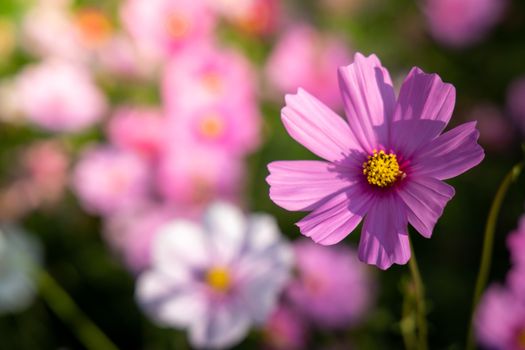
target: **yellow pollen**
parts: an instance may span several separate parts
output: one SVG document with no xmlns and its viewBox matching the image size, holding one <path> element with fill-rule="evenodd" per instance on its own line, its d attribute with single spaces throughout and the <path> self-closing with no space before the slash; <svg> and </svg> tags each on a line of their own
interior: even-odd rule
<svg viewBox="0 0 525 350">
<path fill-rule="evenodd" d="M 175 39 L 179 39 L 185 36 L 189 29 L 189 24 L 187 20 L 183 15 L 177 14 L 173 14 L 168 17 L 166 25 L 168 33 L 171 37 Z"/>
<path fill-rule="evenodd" d="M 215 267 L 207 271 L 205 279 L 207 284 L 214 290 L 218 292 L 226 292 L 231 286 L 230 274 L 225 268 Z"/>
<path fill-rule="evenodd" d="M 374 150 L 372 156 L 368 156 L 368 160 L 363 163 L 363 173 L 366 177 L 369 184 L 382 188 L 384 188 L 393 185 L 398 180 L 403 177 L 404 173 L 400 169 L 396 155 L 392 152 L 388 154 L 382 150 L 380 151 Z"/>
<path fill-rule="evenodd" d="M 200 120 L 199 126 L 199 130 L 201 135 L 209 139 L 215 139 L 219 137 L 223 134 L 224 130 L 224 124 L 220 116 L 216 114 L 211 113 Z"/>
</svg>

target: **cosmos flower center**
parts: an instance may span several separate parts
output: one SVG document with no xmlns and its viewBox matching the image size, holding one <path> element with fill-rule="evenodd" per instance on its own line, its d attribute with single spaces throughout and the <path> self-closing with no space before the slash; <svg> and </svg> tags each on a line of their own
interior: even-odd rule
<svg viewBox="0 0 525 350">
<path fill-rule="evenodd" d="M 108 17 L 103 13 L 95 9 L 85 9 L 78 12 L 76 16 L 76 24 L 85 42 L 90 45 L 96 46 L 105 42 L 109 39 L 112 31 L 112 26 Z"/>
<path fill-rule="evenodd" d="M 222 81 L 221 77 L 218 73 L 212 72 L 211 72 L 204 74 L 202 77 L 202 83 L 204 86 L 209 92 L 217 94 L 221 92 L 222 88 Z"/>
<path fill-rule="evenodd" d="M 519 348 L 520 349 L 525 349 L 525 328 L 518 332 L 517 339 L 517 345 Z"/>
<path fill-rule="evenodd" d="M 401 171 L 396 154 L 392 152 L 387 154 L 384 150 L 379 151 L 374 150 L 372 155 L 368 155 L 368 160 L 363 163 L 363 172 L 369 184 L 382 188 L 388 187 L 392 185 L 397 181 L 403 177 L 404 173 Z"/>
<path fill-rule="evenodd" d="M 172 38 L 177 39 L 183 38 L 189 30 L 189 23 L 185 16 L 175 13 L 169 16 L 167 20 L 167 29 L 168 33 Z"/>
<path fill-rule="evenodd" d="M 215 139 L 219 137 L 223 134 L 224 130 L 224 124 L 220 116 L 214 113 L 210 113 L 201 119 L 199 125 L 199 130 L 202 136 L 209 139 Z"/>
<path fill-rule="evenodd" d="M 231 286 L 231 281 L 230 274 L 227 269 L 220 267 L 215 267 L 208 270 L 205 277 L 206 284 L 214 290 L 218 292 L 226 292 Z"/>
</svg>

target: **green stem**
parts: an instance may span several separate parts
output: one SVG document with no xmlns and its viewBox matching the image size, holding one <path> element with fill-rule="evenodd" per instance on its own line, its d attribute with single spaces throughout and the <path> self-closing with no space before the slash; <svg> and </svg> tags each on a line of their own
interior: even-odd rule
<svg viewBox="0 0 525 350">
<path fill-rule="evenodd" d="M 406 350 L 412 350 L 417 349 L 416 328 L 416 319 L 414 303 L 414 298 L 412 285 L 410 281 L 405 281 L 403 289 L 404 289 L 404 296 L 402 310 L 402 318 L 400 324 L 400 328 L 404 344 Z"/>
<path fill-rule="evenodd" d="M 424 287 L 417 263 L 415 252 L 411 242 L 411 257 L 409 261 L 409 267 L 411 274 L 414 286 L 414 291 L 417 310 L 416 315 L 417 322 L 418 328 L 419 350 L 428 350 L 428 328 L 427 326 L 426 315 L 425 296 Z"/>
<path fill-rule="evenodd" d="M 517 180 L 524 166 L 524 162 L 521 162 L 513 167 L 503 180 L 500 185 L 492 203 L 486 223 L 485 227 L 481 261 L 476 283 L 475 291 L 473 297 L 472 312 L 467 339 L 467 344 L 466 349 L 469 350 L 474 349 L 474 341 L 473 322 L 476 308 L 487 283 L 491 264 L 495 232 L 497 220 L 505 196 L 511 184 Z"/>
<path fill-rule="evenodd" d="M 53 311 L 65 324 L 70 326 L 81 342 L 88 350 L 116 350 L 118 349 L 107 337 L 78 307 L 72 299 L 67 293 L 54 279 L 50 274 L 43 270 L 39 274 L 39 280 L 40 294 Z"/>
</svg>

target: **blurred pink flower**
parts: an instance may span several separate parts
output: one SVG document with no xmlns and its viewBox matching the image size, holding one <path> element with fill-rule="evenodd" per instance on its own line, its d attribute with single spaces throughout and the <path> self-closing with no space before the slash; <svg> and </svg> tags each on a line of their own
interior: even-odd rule
<svg viewBox="0 0 525 350">
<path fill-rule="evenodd" d="M 136 292 L 137 300 L 148 315 L 161 325 L 188 330 L 189 343 L 196 348 L 226 348 L 238 343 L 245 337 L 252 325 L 264 323 L 276 305 L 278 297 L 289 277 L 292 256 L 290 248 L 284 240 L 274 219 L 268 215 L 258 214 L 245 218 L 238 208 L 225 204 L 215 204 L 206 211 L 201 224 L 183 220 L 176 220 L 162 227 L 154 243 L 152 252 L 153 266 L 139 277 Z"/>
<path fill-rule="evenodd" d="M 239 201 L 238 197 L 243 184 L 244 165 L 240 160 L 221 151 L 208 148 L 204 149 L 193 144 L 177 144 L 167 148 L 160 161 L 157 177 L 157 184 L 159 192 L 170 204 L 190 207 L 198 212 L 210 202 L 219 199 L 235 202 Z"/>
<path fill-rule="evenodd" d="M 151 0 L 147 1 L 141 0 L 126 0 L 121 9 L 121 18 L 125 27 L 140 47 L 152 56 L 161 58 L 201 41 L 211 40 L 216 18 L 203 1 L 185 0 Z"/>
<path fill-rule="evenodd" d="M 141 205 L 135 204 L 135 206 L 119 212 L 106 218 L 104 234 L 111 246 L 122 256 L 125 263 L 133 272 L 139 272 L 149 267 L 151 262 L 151 247 L 159 228 L 175 217 L 175 213 L 179 216 L 176 210 L 164 206 L 151 204 Z"/>
<path fill-rule="evenodd" d="M 50 57 L 71 60 L 75 62 L 80 62 L 85 60 L 87 53 L 85 49 L 81 44 L 79 34 L 75 28 L 70 10 L 71 1 L 38 1 L 25 15 L 22 20 L 22 46 L 30 53 L 43 57 Z"/>
<path fill-rule="evenodd" d="M 512 262 L 517 265 L 525 266 L 525 214 L 520 219 L 518 228 L 515 231 L 510 233 L 507 239 L 507 246 L 511 254 Z"/>
<path fill-rule="evenodd" d="M 215 10 L 218 14 L 226 18 L 240 29 L 248 33 L 258 35 L 266 35 L 274 33 L 278 26 L 281 16 L 281 2 L 278 0 L 207 0 L 209 6 Z"/>
<path fill-rule="evenodd" d="M 192 111 L 204 105 L 209 105 L 217 103 L 226 103 L 234 106 L 243 105 L 249 103 L 255 104 L 255 72 L 248 60 L 238 52 L 227 49 L 222 49 L 209 45 L 199 45 L 172 58 L 168 64 L 164 73 L 162 91 L 163 99 L 169 115 L 175 116 L 182 111 Z"/>
<path fill-rule="evenodd" d="M 166 141 L 166 120 L 159 109 L 148 107 L 139 107 L 125 106 L 117 109 L 108 124 L 107 132 L 110 142 L 122 149 L 135 153 L 150 159 L 154 159 L 158 158 L 160 152 Z"/>
<path fill-rule="evenodd" d="M 339 69 L 340 88 L 347 118 L 347 123 L 320 101 L 302 89 L 296 95 L 286 95 L 286 105 L 282 111 L 282 120 L 288 132 L 295 140 L 326 161 L 282 161 L 269 163 L 270 198 L 281 207 L 293 211 L 312 211 L 297 224 L 302 234 L 323 245 L 336 244 L 353 231 L 364 218 L 359 247 L 359 259 L 385 270 L 393 264 L 404 264 L 410 259 L 410 246 L 408 236 L 408 222 L 425 238 L 430 238 L 434 227 L 446 204 L 454 194 L 454 188 L 442 181 L 461 174 L 478 164 L 484 157 L 483 149 L 476 142 L 479 134 L 473 122 L 463 124 L 441 135 L 451 117 L 455 102 L 455 90 L 453 86 L 442 82 L 438 75 L 425 73 L 418 68 L 413 68 L 403 83 L 397 102 L 389 74 L 375 55 L 367 57 L 357 53 L 353 64 Z"/>
<path fill-rule="evenodd" d="M 363 264 L 358 263 L 357 254 L 353 249 L 343 246 L 324 247 L 309 241 L 301 240 L 294 243 L 297 277 L 289 284 L 287 295 L 291 303 L 305 316 L 321 328 L 344 328 L 363 320 L 366 312 L 370 309 L 374 296 L 374 288 L 371 277 Z"/>
<path fill-rule="evenodd" d="M 446 45 L 454 47 L 461 47 L 470 45 L 482 40 L 497 22 L 502 18 L 507 2 L 506 0 L 426 0 L 425 8 L 424 10 L 427 17 L 429 29 L 435 39 Z"/>
<path fill-rule="evenodd" d="M 72 182 L 73 190 L 78 197 L 83 207 L 89 212 L 102 215 L 109 215 L 143 200 L 148 194 L 148 190 L 150 186 L 149 169 L 147 163 L 135 154 L 109 147 L 101 147 L 87 150 L 75 167 Z"/>
<path fill-rule="evenodd" d="M 512 146 L 514 131 L 512 125 L 509 119 L 501 112 L 497 106 L 490 104 L 478 104 L 467 113 L 467 119 L 477 121 L 477 125 L 480 132 L 480 144 L 492 150 L 502 152 L 507 150 Z"/>
<path fill-rule="evenodd" d="M 39 205 L 54 204 L 58 202 L 62 196 L 67 182 L 69 160 L 65 150 L 60 143 L 51 141 L 43 141 L 33 144 L 27 148 L 22 156 L 22 165 L 26 174 L 25 175 L 26 180 L 31 187 L 34 194 L 38 199 Z"/>
<path fill-rule="evenodd" d="M 307 340 L 308 336 L 307 327 L 302 317 L 288 307 L 280 305 L 271 315 L 264 327 L 264 336 L 265 349 L 279 350 L 300 349 L 306 349 Z"/>
<path fill-rule="evenodd" d="M 523 294 L 519 295 L 515 294 L 501 286 L 494 285 L 487 290 L 480 303 L 476 312 L 475 325 L 476 332 L 479 343 L 489 348 L 501 350 L 525 350 L 525 301 Z"/>
<path fill-rule="evenodd" d="M 342 107 L 336 73 L 333 68 L 345 65 L 351 60 L 351 55 L 345 43 L 338 38 L 316 32 L 315 28 L 302 24 L 293 27 L 284 34 L 276 45 L 267 63 L 266 74 L 270 83 L 280 94 L 297 92 L 297 88 L 303 88 L 319 98 L 323 102 L 338 110 Z"/>
<path fill-rule="evenodd" d="M 201 146 L 223 151 L 234 156 L 242 156 L 254 151 L 260 143 L 260 125 L 261 119 L 258 108 L 252 103 L 245 103 L 231 104 L 228 100 L 223 102 L 204 105 L 191 111 L 181 111 L 180 113 L 170 116 L 170 134 L 175 136 L 181 140 Z"/>
<path fill-rule="evenodd" d="M 520 296 L 525 296 L 525 263 L 520 265 L 516 265 L 511 268 L 507 275 L 506 282 L 510 289 L 515 295 Z M 525 304 L 525 297 L 523 301 Z"/>
<path fill-rule="evenodd" d="M 79 66 L 59 61 L 53 60 L 43 62 L 38 65 L 26 68 L 18 77 L 17 90 L 21 98 L 21 107 L 28 119 L 42 128 L 57 132 L 78 132 L 92 125 L 103 117 L 106 107 L 105 97 L 91 79 L 88 71 Z"/>
<path fill-rule="evenodd" d="M 525 134 L 525 76 L 518 78 L 510 85 L 507 94 L 507 105 L 510 113 L 513 118 L 520 129 L 522 134 Z"/>
</svg>

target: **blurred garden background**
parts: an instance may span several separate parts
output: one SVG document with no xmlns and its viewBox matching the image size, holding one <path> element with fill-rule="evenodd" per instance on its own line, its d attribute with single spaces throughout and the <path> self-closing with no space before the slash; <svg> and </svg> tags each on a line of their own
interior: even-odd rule
<svg viewBox="0 0 525 350">
<path fill-rule="evenodd" d="M 463 175 L 447 182 L 457 189 L 429 241 L 411 229 L 411 236 L 426 289 L 430 349 L 459 349 L 464 348 L 487 214 L 499 184 L 512 166 L 523 159 L 522 145 L 525 128 L 525 2 L 518 0 L 125 0 L 1 0 L 0 5 L 0 228 L 5 237 L 0 242 L 0 349 L 81 349 L 88 346 L 76 332 L 85 325 L 79 310 L 120 349 L 191 349 L 185 330 L 157 325 L 138 304 L 135 291 L 138 276 L 150 267 L 150 247 L 159 226 L 176 219 L 197 220 L 208 205 L 218 200 L 233 202 L 247 213 L 264 212 L 275 217 L 283 235 L 291 242 L 298 242 L 302 235 L 294 224 L 305 215 L 278 208 L 268 197 L 267 164 L 274 160 L 317 159 L 287 134 L 279 117 L 285 95 L 303 87 L 342 115 L 336 68 L 352 63 L 354 53 L 376 54 L 390 73 L 397 90 L 413 65 L 438 76 L 457 87 L 456 107 L 449 128 L 476 119 L 486 157 L 480 165 Z M 246 337 L 231 346 L 240 349 L 402 349 L 403 301 L 410 279 L 408 267 L 396 265 L 384 272 L 355 260 L 356 268 L 368 275 L 369 298 L 366 309 L 346 324 L 330 327 L 304 316 L 296 305 L 290 308 L 298 320 L 270 321 L 254 327 Z M 504 283 L 511 264 L 506 243 L 507 234 L 516 229 L 525 204 L 525 175 L 508 192 L 498 221 L 490 281 Z M 8 236 L 29 238 L 31 249 L 22 244 L 23 257 L 9 257 Z M 356 248 L 360 238 L 358 229 L 340 244 Z M 24 265 L 28 276 L 10 275 L 9 264 Z M 355 296 L 348 290 L 349 304 Z"/>
</svg>

